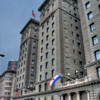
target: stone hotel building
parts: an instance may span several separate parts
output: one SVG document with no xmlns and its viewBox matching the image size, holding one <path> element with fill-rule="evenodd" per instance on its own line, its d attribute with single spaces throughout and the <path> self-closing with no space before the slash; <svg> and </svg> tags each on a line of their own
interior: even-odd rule
<svg viewBox="0 0 100 100">
<path fill-rule="evenodd" d="M 16 100 L 100 100 L 100 32 L 99 34 L 100 27 L 99 23 L 100 19 L 100 0 L 44 0 L 44 1 L 41 5 L 38 10 L 40 11 L 40 22 L 37 21 L 33 19 L 30 19 L 21 32 L 22 36 L 22 39 L 19 60 L 19 66 L 17 70 L 16 88 L 18 88 L 22 90 L 22 95 L 21 93 L 19 97 L 13 99 Z M 48 86 L 48 83 L 50 80 L 55 74 L 61 74 L 65 76 L 60 79 L 60 80 L 56 82 L 55 86 L 53 87 Z"/>
</svg>

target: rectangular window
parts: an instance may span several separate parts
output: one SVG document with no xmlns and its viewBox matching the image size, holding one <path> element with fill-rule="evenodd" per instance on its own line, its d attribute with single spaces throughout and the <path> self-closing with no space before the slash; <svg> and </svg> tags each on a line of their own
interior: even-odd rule
<svg viewBox="0 0 100 100">
<path fill-rule="evenodd" d="M 52 59 L 52 66 L 56 65 L 55 64 L 55 59 Z"/>
<path fill-rule="evenodd" d="M 48 66 L 48 62 L 45 63 L 45 67 L 47 70 Z"/>
<path fill-rule="evenodd" d="M 46 54 L 46 60 L 48 57 L 48 51 Z"/>
<path fill-rule="evenodd" d="M 55 55 L 55 49 L 53 47 L 52 51 L 52 55 Z"/>
<path fill-rule="evenodd" d="M 40 71 L 42 71 L 42 64 L 40 67 Z"/>
<path fill-rule="evenodd" d="M 55 31 L 52 31 L 52 36 L 54 36 L 55 35 Z"/>
<path fill-rule="evenodd" d="M 100 80 L 100 68 L 97 69 L 98 77 Z"/>
<path fill-rule="evenodd" d="M 48 79 L 48 73 L 46 71 L 45 75 L 45 79 Z"/>
<path fill-rule="evenodd" d="M 99 51 L 95 51 L 95 56 L 96 60 L 100 60 L 100 51 L 98 50 Z"/>
<path fill-rule="evenodd" d="M 47 32 L 49 32 L 49 26 L 47 29 Z"/>
<path fill-rule="evenodd" d="M 49 48 L 49 44 L 47 42 L 46 47 L 47 50 Z"/>
<path fill-rule="evenodd" d="M 98 6 L 100 11 L 100 4 Z"/>
<path fill-rule="evenodd" d="M 52 23 L 52 28 L 54 28 L 54 23 Z"/>
<path fill-rule="evenodd" d="M 91 7 L 90 2 L 87 2 L 85 6 L 86 6 L 86 10 L 87 9 Z"/>
<path fill-rule="evenodd" d="M 56 71 L 52 70 L 52 78 L 54 76 L 55 72 Z"/>
<path fill-rule="evenodd" d="M 42 79 L 42 75 L 40 75 L 40 82 Z"/>
<path fill-rule="evenodd" d="M 35 62 L 36 61 L 32 60 L 32 64 L 35 64 Z"/>
<path fill-rule="evenodd" d="M 90 30 L 91 32 L 95 30 L 96 28 L 95 29 L 95 24 L 93 23 L 91 24 L 90 25 Z"/>
<path fill-rule="evenodd" d="M 88 14 L 88 18 L 90 21 L 93 17 L 93 16 L 92 12 L 89 12 Z"/>
<path fill-rule="evenodd" d="M 93 44 L 94 45 L 95 45 L 99 43 L 98 38 L 99 37 L 95 36 L 92 38 Z"/>
</svg>

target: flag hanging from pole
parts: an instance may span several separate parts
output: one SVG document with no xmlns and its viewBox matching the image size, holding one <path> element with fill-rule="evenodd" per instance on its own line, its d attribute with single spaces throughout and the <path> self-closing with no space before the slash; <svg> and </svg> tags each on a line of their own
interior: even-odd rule
<svg viewBox="0 0 100 100">
<path fill-rule="evenodd" d="M 34 10 L 32 10 L 32 15 L 35 19 L 36 17 L 36 16 L 34 12 Z"/>
<path fill-rule="evenodd" d="M 19 97 L 21 94 L 22 90 L 17 88 L 16 91 L 15 97 Z"/>
<path fill-rule="evenodd" d="M 59 75 L 54 74 L 56 75 L 49 81 L 48 85 L 51 86 L 55 86 L 53 85 L 57 82 L 56 81 L 60 79 L 62 77 Z"/>
</svg>

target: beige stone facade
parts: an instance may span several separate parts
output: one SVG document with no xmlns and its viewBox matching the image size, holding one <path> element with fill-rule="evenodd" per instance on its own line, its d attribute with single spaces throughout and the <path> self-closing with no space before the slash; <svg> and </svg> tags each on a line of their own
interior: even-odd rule
<svg viewBox="0 0 100 100">
<path fill-rule="evenodd" d="M 0 77 L 0 100 L 13 100 L 14 94 L 15 84 L 16 72 L 12 71 L 7 71 L 3 73 Z"/>
<path fill-rule="evenodd" d="M 82 37 L 81 29 L 77 3 L 75 0 L 47 0 L 49 1 L 44 1 L 42 5 L 40 6 L 39 11 L 41 12 L 40 19 L 39 37 L 38 52 L 37 77 L 36 83 L 40 85 L 37 87 L 40 87 L 42 91 L 46 91 L 44 90 L 50 87 L 47 86 L 48 81 L 56 74 L 54 73 L 70 75 L 72 77 L 76 78 L 76 72 L 77 70 L 79 76 L 82 76 L 83 72 L 82 73 L 83 66 L 85 63 L 84 57 L 84 53 Z M 38 89 L 39 91 L 39 88 Z"/>
<path fill-rule="evenodd" d="M 36 74 L 37 58 L 37 51 L 38 47 L 37 49 L 38 41 L 38 32 L 39 22 L 35 20 L 31 19 L 30 19 L 23 29 L 22 28 L 21 35 L 22 35 L 20 48 L 19 61 L 17 71 L 16 86 L 16 88 L 20 89 L 29 88 L 33 88 L 34 86 L 34 85 L 36 78 Z"/>
<path fill-rule="evenodd" d="M 100 1 L 98 0 L 94 1 L 96 0 L 78 0 L 79 9 L 81 22 L 82 30 L 83 38 L 84 42 L 85 54 L 86 60 L 86 64 L 91 64 L 89 63 L 95 62 L 95 61 L 100 59 L 99 54 L 100 56 L 99 52 L 100 48 L 100 41 L 99 43 L 100 39 L 100 33 L 99 35 L 100 27 L 99 23 L 100 17 L 100 8 L 99 4 L 100 6 Z M 98 55 L 97 53 L 98 50 Z"/>
</svg>

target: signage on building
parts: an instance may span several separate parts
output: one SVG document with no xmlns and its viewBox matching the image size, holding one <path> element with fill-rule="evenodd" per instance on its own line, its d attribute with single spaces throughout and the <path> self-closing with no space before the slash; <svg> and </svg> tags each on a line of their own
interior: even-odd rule
<svg viewBox="0 0 100 100">
<path fill-rule="evenodd" d="M 15 71 L 17 70 L 18 62 L 19 61 L 9 61 L 8 64 L 8 70 Z"/>
</svg>

